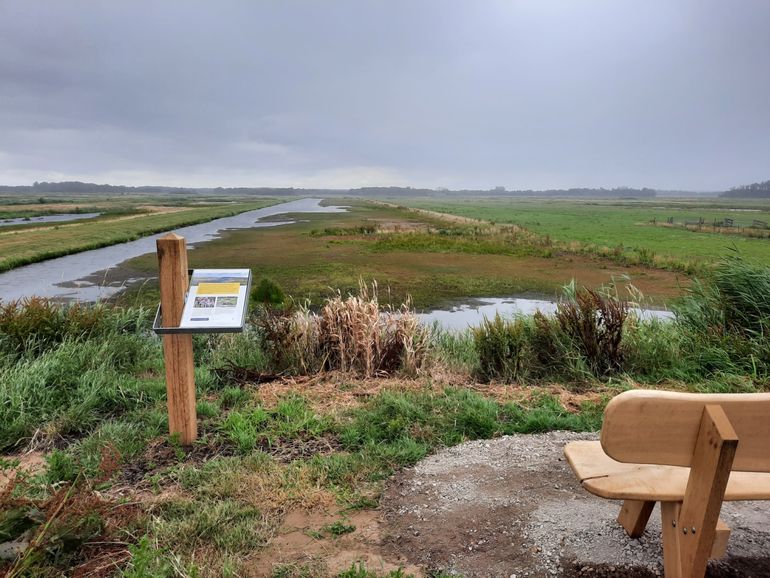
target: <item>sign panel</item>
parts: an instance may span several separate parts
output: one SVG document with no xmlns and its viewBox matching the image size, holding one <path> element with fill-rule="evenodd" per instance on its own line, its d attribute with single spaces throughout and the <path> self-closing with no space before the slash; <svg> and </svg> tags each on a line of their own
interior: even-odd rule
<svg viewBox="0 0 770 578">
<path fill-rule="evenodd" d="M 195 269 L 191 278 L 189 289 L 179 328 L 216 332 L 218 330 L 238 330 L 243 328 L 247 306 L 251 272 L 250 269 Z"/>
</svg>

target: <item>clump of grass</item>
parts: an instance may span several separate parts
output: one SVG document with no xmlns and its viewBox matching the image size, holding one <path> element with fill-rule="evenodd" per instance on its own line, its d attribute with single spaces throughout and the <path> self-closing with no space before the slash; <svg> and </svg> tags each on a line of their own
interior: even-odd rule
<svg viewBox="0 0 770 578">
<path fill-rule="evenodd" d="M 485 316 L 480 325 L 472 330 L 474 344 L 479 360 L 479 368 L 478 372 L 481 378 L 486 380 L 499 379 L 506 381 L 514 381 L 521 376 L 524 365 L 524 359 L 527 354 L 527 332 L 525 322 L 521 319 L 505 320 L 498 314 L 491 320 Z"/>
<path fill-rule="evenodd" d="M 472 332 L 468 331 L 451 331 L 442 328 L 437 322 L 431 328 L 431 347 L 433 356 L 437 361 L 454 370 L 461 371 L 467 371 L 472 374 L 477 372 L 480 363 Z"/>
<path fill-rule="evenodd" d="M 367 377 L 398 372 L 413 375 L 418 372 L 427 358 L 429 339 L 429 331 L 421 326 L 408 301 L 396 310 L 380 307 L 376 283 L 370 288 L 361 281 L 358 294 L 343 298 L 339 293 L 327 299 L 317 316 L 304 307 L 287 315 L 266 312 L 261 318 L 261 324 L 272 358 L 277 366 L 290 372 L 306 374 L 321 370 L 337 370 L 354 373 Z"/>
<path fill-rule="evenodd" d="M 157 344 L 136 335 L 115 334 L 108 337 L 80 342 L 70 339 L 36 357 L 24 357 L 0 372 L 0 449 L 11 447 L 37 430 L 46 438 L 86 431 L 107 416 L 143 406 L 163 395 L 163 389 L 133 376 L 145 367 L 148 359 L 158 355 Z"/>
<path fill-rule="evenodd" d="M 531 377 L 554 379 L 563 379 L 568 380 L 579 374 L 580 360 L 573 350 L 571 340 L 563 331 L 557 319 L 545 315 L 538 310 L 531 318 L 529 338 L 529 344 L 531 355 L 529 359 L 531 365 L 528 372 Z"/>
<path fill-rule="evenodd" d="M 314 412 L 304 398 L 293 394 L 281 400 L 273 409 L 265 409 L 259 406 L 251 409 L 230 412 L 220 428 L 228 440 L 233 442 L 242 454 L 247 454 L 262 446 L 272 446 L 282 441 L 298 439 L 313 439 L 333 430 L 333 422 L 327 417 L 323 417 Z"/>
<path fill-rule="evenodd" d="M 323 229 L 312 229 L 309 234 L 313 237 L 332 236 L 366 236 L 375 234 L 378 230 L 378 224 L 370 224 L 351 227 L 327 227 Z"/>
<path fill-rule="evenodd" d="M 582 414 L 569 413 L 554 397 L 548 395 L 536 396 L 526 405 L 511 403 L 502 404 L 465 389 L 446 388 L 442 393 L 425 392 L 405 393 L 382 392 L 365 407 L 354 411 L 352 422 L 343 426 L 339 437 L 349 449 L 367 448 L 378 453 L 390 444 L 401 444 L 402 449 L 410 447 L 402 443 L 409 440 L 415 444 L 409 453 L 404 455 L 407 459 L 398 465 L 407 465 L 421 458 L 432 447 L 451 446 L 466 440 L 489 438 L 497 434 L 528 433 L 553 429 L 583 430 L 598 429 L 601 419 L 601 408 L 587 408 Z"/>
<path fill-rule="evenodd" d="M 149 321 L 148 311 L 142 308 L 119 309 L 99 304 L 95 305 L 81 304 L 62 305 L 43 298 L 34 297 L 5 303 L 0 302 L 0 353 L 16 355 L 37 355 L 66 340 L 82 341 L 96 337 L 119 333 L 136 333 L 148 327 Z"/>
<path fill-rule="evenodd" d="M 271 373 L 271 361 L 266 350 L 265 341 L 260 331 L 248 324 L 242 333 L 230 334 L 216 334 L 207 337 L 204 350 L 200 355 L 196 355 L 196 360 L 212 369 L 217 376 L 219 387 L 231 387 L 233 383 L 242 383 L 259 380 L 259 375 Z"/>
<path fill-rule="evenodd" d="M 333 536 L 337 537 L 345 534 L 354 532 L 356 528 L 354 525 L 346 523 L 344 520 L 338 520 L 334 522 L 323 527 L 323 531 L 327 532 Z"/>
<path fill-rule="evenodd" d="M 393 570 L 384 574 L 378 574 L 377 572 L 367 569 L 366 565 L 362 562 L 356 562 L 348 569 L 336 575 L 336 578 L 414 578 L 412 574 L 405 574 L 403 569 Z"/>
<path fill-rule="evenodd" d="M 677 324 L 683 335 L 683 348 L 700 376 L 719 374 L 749 374 L 755 381 L 764 382 L 770 374 L 770 305 L 767 296 L 770 289 L 770 268 L 747 262 L 736 253 L 723 259 L 706 282 L 694 282 L 687 296 L 676 305 Z"/>
</svg>

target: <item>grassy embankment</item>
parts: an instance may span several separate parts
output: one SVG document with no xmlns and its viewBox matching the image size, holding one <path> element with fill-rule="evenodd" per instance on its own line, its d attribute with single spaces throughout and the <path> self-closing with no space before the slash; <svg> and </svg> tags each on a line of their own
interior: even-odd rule
<svg viewBox="0 0 770 578">
<path fill-rule="evenodd" d="M 33 223 L 26 227 L 9 227 L 9 230 L 0 229 L 0 271 L 4 271 L 23 265 L 69 254 L 130 241 L 145 236 L 185 226 L 204 222 L 275 204 L 275 199 L 261 199 L 237 204 L 230 203 L 203 207 L 192 205 L 177 211 L 142 214 L 135 208 L 127 208 L 92 219 L 68 223 L 50 224 L 42 226 Z"/>
<path fill-rule="evenodd" d="M 556 296 L 561 286 L 573 279 L 579 284 L 596 288 L 616 278 L 621 286 L 630 281 L 652 300 L 659 303 L 676 296 L 688 281 L 671 272 L 636 266 L 626 266 L 592 256 L 567 254 L 529 232 L 505 226 L 463 224 L 395 208 L 346 199 L 341 203 L 352 206 L 348 213 L 296 215 L 298 222 L 288 226 L 227 232 L 223 237 L 200 246 L 188 255 L 192 267 L 240 266 L 252 268 L 256 280 L 266 276 L 273 279 L 297 299 L 311 299 L 316 306 L 334 288 L 347 292 L 357 289 L 359 278 L 378 280 L 384 298 L 389 287 L 393 301 L 400 302 L 409 294 L 418 308 L 426 308 L 473 297 L 529 293 Z M 154 256 L 148 255 L 126 263 L 126 277 L 154 276 L 157 265 Z M 141 287 L 141 302 L 148 305 L 157 300 L 157 288 Z M 125 302 L 135 303 L 136 291 L 126 296 Z M 281 220 L 293 217 L 282 214 Z"/>
<path fill-rule="evenodd" d="M 0 445 L 6 452 L 28 447 L 44 452 L 45 465 L 18 478 L 12 493 L 3 494 L 0 541 L 6 542 L 26 532 L 32 546 L 7 566 L 13 575 L 53 576 L 77 571 L 124 576 L 260 576 L 268 559 L 272 578 L 330 575 L 323 558 L 264 558 L 288 513 L 307 508 L 327 513 L 335 521 L 311 530 L 313 539 L 333 545 L 340 535 L 357 533 L 350 520 L 358 511 L 376 506 L 385 477 L 435 450 L 464 440 L 554 429 L 598 429 L 602 406 L 615 392 L 639 385 L 702 391 L 754 391 L 767 388 L 770 371 L 769 310 L 770 271 L 733 259 L 681 303 L 676 324 L 641 322 L 625 317 L 623 305 L 611 297 L 577 291 L 553 319 L 494 320 L 476 332 L 458 336 L 421 330 L 410 316 L 383 321 L 371 297 L 329 300 L 321 311 L 323 323 L 301 308 L 281 314 L 258 308 L 248 331 L 241 335 L 196 337 L 196 375 L 201 438 L 192 448 L 182 448 L 166 435 L 161 342 L 148 331 L 148 310 L 106 307 L 61 309 L 42 302 L 5 306 L 0 315 Z M 359 568 L 331 572 L 345 578 L 377 575 Z M 4 469 L 17 471 L 19 458 L 6 457 Z M 561 388 L 537 385 L 562 381 Z M 381 370 L 398 379 L 379 378 Z"/>
<path fill-rule="evenodd" d="M 529 199 L 399 199 L 392 202 L 423 209 L 492 222 L 514 224 L 558 243 L 558 247 L 578 253 L 596 254 L 624 263 L 656 266 L 692 273 L 701 272 L 704 264 L 713 263 L 736 247 L 744 257 L 770 265 L 770 251 L 767 239 L 693 231 L 682 228 L 651 225 L 653 218 L 659 225 L 672 216 L 677 223 L 696 221 L 702 217 L 707 224 L 729 217 L 747 226 L 754 219 L 770 222 L 770 206 L 765 202 L 732 203 L 729 207 L 737 207 L 741 210 L 733 210 L 717 201 L 685 201 L 675 202 L 665 199 L 642 201 L 585 201 Z"/>
</svg>

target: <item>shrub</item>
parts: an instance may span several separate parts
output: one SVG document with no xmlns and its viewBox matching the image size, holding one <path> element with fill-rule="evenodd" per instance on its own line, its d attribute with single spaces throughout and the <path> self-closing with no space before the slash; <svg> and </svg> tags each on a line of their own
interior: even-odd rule
<svg viewBox="0 0 770 578">
<path fill-rule="evenodd" d="M 571 339 L 587 362 L 594 375 L 601 376 L 610 374 L 622 369 L 623 355 L 622 346 L 623 328 L 628 312 L 628 307 L 626 303 L 614 297 L 604 296 L 593 290 L 586 288 L 581 288 L 570 298 L 559 303 L 557 307 L 556 318 L 561 328 Z"/>
<path fill-rule="evenodd" d="M 262 278 L 257 286 L 251 291 L 251 298 L 252 302 L 271 306 L 279 306 L 283 304 L 286 299 L 285 293 L 278 283 L 268 278 Z"/>
</svg>

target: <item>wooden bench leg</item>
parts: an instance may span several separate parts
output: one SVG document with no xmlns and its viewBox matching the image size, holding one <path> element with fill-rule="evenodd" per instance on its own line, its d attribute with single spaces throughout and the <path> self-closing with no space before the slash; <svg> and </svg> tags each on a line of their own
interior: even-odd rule
<svg viewBox="0 0 770 578">
<path fill-rule="evenodd" d="M 717 559 L 722 557 L 725 555 L 731 531 L 729 527 L 719 518 L 716 528 L 716 534 L 710 555 L 710 559 Z"/>
<path fill-rule="evenodd" d="M 632 538 L 637 538 L 641 537 L 645 529 L 654 507 L 655 501 L 625 500 L 622 505 L 620 513 L 618 517 L 618 521 L 623 527 L 628 535 Z"/>
<path fill-rule="evenodd" d="M 681 578 L 682 574 L 681 569 L 679 553 L 679 528 L 677 527 L 681 505 L 681 502 L 661 502 L 661 516 L 664 568 L 665 578 Z"/>
<path fill-rule="evenodd" d="M 707 405 L 704 410 L 691 464 L 690 474 L 682 503 L 662 503 L 662 510 L 665 578 L 704 578 L 707 562 L 716 544 L 725 540 L 725 529 L 717 530 L 717 524 L 738 441 L 737 436 L 721 406 Z"/>
</svg>

